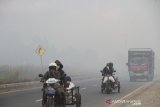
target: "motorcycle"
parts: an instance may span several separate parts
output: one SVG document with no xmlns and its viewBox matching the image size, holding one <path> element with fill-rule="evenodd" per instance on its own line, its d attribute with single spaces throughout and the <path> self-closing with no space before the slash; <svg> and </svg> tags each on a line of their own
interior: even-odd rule
<svg viewBox="0 0 160 107">
<path fill-rule="evenodd" d="M 56 101 L 56 91 L 53 87 L 53 85 L 57 84 L 61 81 L 54 78 L 49 78 L 48 80 L 44 81 L 41 79 L 41 82 L 44 82 L 44 90 L 43 90 L 46 96 L 46 102 L 44 106 L 42 107 L 56 107 L 57 106 Z M 39 74 L 39 77 L 43 78 L 43 75 L 41 74 Z"/>
<path fill-rule="evenodd" d="M 113 91 L 117 89 L 118 93 L 120 93 L 120 81 L 118 81 L 118 77 L 113 76 L 116 74 L 113 73 L 112 77 L 114 78 L 115 82 L 114 83 L 112 82 L 110 77 L 112 76 L 110 75 L 103 76 L 105 77 L 101 80 L 104 81 L 102 80 L 106 79 L 106 81 L 104 84 L 102 81 L 101 89 L 101 93 L 105 93 L 109 94 Z"/>
</svg>

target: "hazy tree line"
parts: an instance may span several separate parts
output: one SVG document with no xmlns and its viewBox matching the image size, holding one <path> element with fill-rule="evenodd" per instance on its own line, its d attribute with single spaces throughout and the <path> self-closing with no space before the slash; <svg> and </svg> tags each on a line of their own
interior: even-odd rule
<svg viewBox="0 0 160 107">
<path fill-rule="evenodd" d="M 6 65 L 2 65 L 4 66 L 0 66 L 0 84 L 8 83 L 23 82 L 38 80 L 38 74 L 43 71 L 39 68 L 41 67 L 31 65 L 25 66 L 16 66 Z"/>
</svg>

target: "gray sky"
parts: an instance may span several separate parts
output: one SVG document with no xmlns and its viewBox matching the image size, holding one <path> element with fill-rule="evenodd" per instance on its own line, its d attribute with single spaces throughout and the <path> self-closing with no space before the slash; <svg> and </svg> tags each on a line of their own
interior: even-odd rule
<svg viewBox="0 0 160 107">
<path fill-rule="evenodd" d="M 159 58 L 160 48 L 159 50 L 160 42 L 160 0 L 0 0 L 0 50 L 1 48 L 0 64 L 30 64 L 28 63 L 36 64 L 40 62 L 39 57 L 35 54 L 35 50 L 38 45 L 42 45 L 46 49 L 46 53 L 44 56 L 44 63 L 47 64 L 57 58 L 61 60 L 67 65 L 75 64 L 80 65 L 87 67 L 88 65 L 93 66 L 104 66 L 107 61 L 111 61 L 116 62 L 120 66 L 124 65 L 127 60 L 127 50 L 132 47 L 139 48 L 153 48 Z M 121 65 L 119 63 L 123 63 Z"/>
</svg>

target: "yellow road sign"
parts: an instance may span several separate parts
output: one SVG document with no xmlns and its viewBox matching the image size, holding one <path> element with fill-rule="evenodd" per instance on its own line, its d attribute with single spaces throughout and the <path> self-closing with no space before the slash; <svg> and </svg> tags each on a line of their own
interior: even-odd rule
<svg viewBox="0 0 160 107">
<path fill-rule="evenodd" d="M 37 50 L 36 48 L 36 53 L 41 56 L 43 56 L 45 52 L 45 50 L 42 46 L 38 46 Z"/>
</svg>

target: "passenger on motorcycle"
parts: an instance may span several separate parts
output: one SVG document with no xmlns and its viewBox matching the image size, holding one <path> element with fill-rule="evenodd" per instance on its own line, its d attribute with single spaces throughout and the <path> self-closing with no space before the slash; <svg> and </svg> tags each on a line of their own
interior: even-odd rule
<svg viewBox="0 0 160 107">
<path fill-rule="evenodd" d="M 116 80 L 116 78 L 113 74 L 115 73 L 113 72 L 117 72 L 116 71 L 113 66 L 113 63 L 111 62 L 107 64 L 109 68 L 109 69 L 112 73 L 113 78 Z"/>
<path fill-rule="evenodd" d="M 58 71 L 56 70 L 57 68 L 57 64 L 55 63 L 50 63 L 49 66 L 49 71 L 46 72 L 43 77 L 43 81 L 45 81 L 49 79 L 50 78 L 60 79 L 60 75 Z M 60 87 L 60 84 L 56 83 L 58 84 L 56 84 L 52 87 L 56 90 L 57 96 L 58 94 L 60 98 L 65 99 L 65 96 L 64 89 L 61 85 Z M 43 87 L 42 92 L 43 90 L 43 94 L 42 105 L 45 105 L 47 98 L 46 94 L 45 93 L 44 89 L 46 86 L 44 83 Z M 64 103 L 64 101 L 61 102 Z"/>
<path fill-rule="evenodd" d="M 55 61 L 55 62 L 57 65 L 57 71 L 59 72 L 60 76 L 60 80 L 61 80 L 60 84 L 63 85 L 65 76 L 66 76 L 66 74 L 63 69 L 63 64 L 58 60 Z"/>
<path fill-rule="evenodd" d="M 64 87 L 68 93 L 69 92 L 71 91 L 71 88 L 72 90 L 75 86 L 75 85 L 72 81 L 71 83 L 71 79 L 70 76 L 66 76 L 64 80 L 65 84 L 64 83 Z"/>
<path fill-rule="evenodd" d="M 106 65 L 110 68 L 109 69 L 112 73 L 116 72 L 113 67 L 113 63 L 111 62 Z"/>
<path fill-rule="evenodd" d="M 71 79 L 70 76 L 66 76 L 64 80 L 64 85 L 66 96 L 66 102 L 67 104 L 71 104 L 73 101 L 74 99 L 75 101 L 75 97 L 72 96 L 75 94 L 75 90 L 74 92 L 73 90 L 75 86 L 75 85 L 72 81 L 71 83 Z"/>
</svg>

